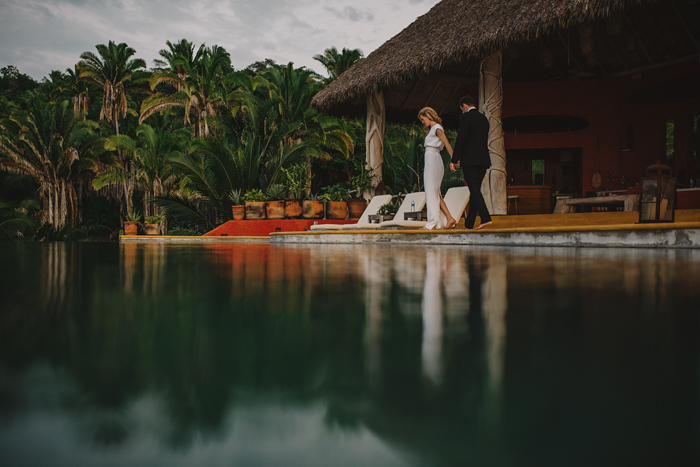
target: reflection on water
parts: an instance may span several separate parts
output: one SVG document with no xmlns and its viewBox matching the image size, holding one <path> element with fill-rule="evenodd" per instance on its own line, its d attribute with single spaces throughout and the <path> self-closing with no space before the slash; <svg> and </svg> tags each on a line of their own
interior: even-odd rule
<svg viewBox="0 0 700 467">
<path fill-rule="evenodd" d="M 0 271 L 0 464 L 7 465 L 443 465 L 679 465 L 699 460 L 700 252 L 687 250 L 505 249 L 339 245 L 278 247 L 260 244 L 187 246 L 144 244 L 0 244 L 3 267 Z"/>
</svg>

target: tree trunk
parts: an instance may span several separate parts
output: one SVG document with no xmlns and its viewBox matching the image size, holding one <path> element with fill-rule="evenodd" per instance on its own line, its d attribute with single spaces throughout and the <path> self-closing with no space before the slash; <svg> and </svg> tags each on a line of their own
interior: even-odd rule
<svg viewBox="0 0 700 467">
<path fill-rule="evenodd" d="M 507 181 L 505 148 L 501 117 L 502 113 L 503 92 L 502 71 L 502 52 L 498 51 L 485 59 L 481 62 L 479 84 L 479 105 L 480 109 L 488 119 L 490 124 L 488 144 L 492 167 L 488 171 L 481 188 L 483 194 L 490 213 L 497 215 L 505 215 L 507 211 L 507 202 L 506 189 Z"/>
<path fill-rule="evenodd" d="M 367 96 L 366 144 L 366 167 L 375 176 L 373 180 L 373 188 L 363 195 L 366 199 L 376 194 L 378 185 L 384 186 L 382 176 L 383 153 L 386 113 L 384 97 L 382 90 Z"/>
</svg>

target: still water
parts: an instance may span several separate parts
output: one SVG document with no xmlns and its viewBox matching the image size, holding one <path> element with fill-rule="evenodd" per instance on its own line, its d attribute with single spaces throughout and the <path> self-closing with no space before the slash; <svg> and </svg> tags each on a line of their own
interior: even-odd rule
<svg viewBox="0 0 700 467">
<path fill-rule="evenodd" d="M 700 460 L 700 250 L 434 248 L 387 246 L 152 245 L 0 243 L 0 466 L 485 466 L 698 465 Z"/>
</svg>

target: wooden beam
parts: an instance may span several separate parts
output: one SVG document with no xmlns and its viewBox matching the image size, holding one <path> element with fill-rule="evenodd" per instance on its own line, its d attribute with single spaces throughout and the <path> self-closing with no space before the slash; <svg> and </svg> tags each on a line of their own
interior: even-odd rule
<svg viewBox="0 0 700 467">
<path fill-rule="evenodd" d="M 584 70 L 583 69 L 580 63 L 577 58 L 572 52 L 569 47 L 570 46 L 566 42 L 562 36 L 560 31 L 557 32 L 557 33 L 562 43 L 565 47 L 567 51 L 568 56 L 572 58 L 576 67 L 580 73 Z"/>
<path fill-rule="evenodd" d="M 697 50 L 700 50 L 700 48 L 697 39 L 693 35 L 686 23 L 677 6 L 675 1 L 673 0 L 670 3 L 678 19 L 687 35 Z"/>
<path fill-rule="evenodd" d="M 664 41 L 663 35 L 661 31 L 658 26 L 656 19 L 653 17 L 646 4 L 645 3 L 642 7 L 642 8 L 657 34 L 657 39 L 658 43 L 662 44 Z"/>
<path fill-rule="evenodd" d="M 423 107 L 427 107 L 434 95 L 442 83 L 442 79 L 440 79 L 435 86 L 432 91 L 430 95 L 423 106 Z"/>
<path fill-rule="evenodd" d="M 642 41 L 639 37 L 637 30 L 635 26 L 625 13 L 624 17 L 626 21 L 638 43 L 643 53 L 651 65 L 654 62 L 647 50 Z"/>
<path fill-rule="evenodd" d="M 611 37 L 607 31 L 604 25 L 602 29 L 609 42 L 612 44 L 612 47 L 616 53 L 624 68 L 627 70 L 629 69 L 629 65 L 627 61 L 619 47 L 616 41 Z"/>
<path fill-rule="evenodd" d="M 697 55 L 689 55 L 691 56 L 682 57 L 680 58 L 662 62 L 658 62 L 650 65 L 645 66 L 627 70 L 623 72 L 615 73 L 607 76 L 610 77 L 621 77 L 652 70 L 682 63 L 689 61 L 697 60 Z"/>
<path fill-rule="evenodd" d="M 439 113 L 439 115 L 442 115 L 450 103 L 454 95 L 461 86 L 462 85 L 461 83 L 457 83 L 446 102 Z"/>
<path fill-rule="evenodd" d="M 405 108 L 414 92 L 417 88 L 420 82 L 421 78 L 419 77 L 418 79 L 411 90 L 408 94 L 401 107 L 400 106 L 400 111 L 403 111 Z"/>
</svg>

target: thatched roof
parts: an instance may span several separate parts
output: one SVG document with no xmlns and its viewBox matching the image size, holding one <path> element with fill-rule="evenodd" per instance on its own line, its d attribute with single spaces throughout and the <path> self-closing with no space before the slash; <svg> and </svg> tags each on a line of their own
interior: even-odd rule
<svg viewBox="0 0 700 467">
<path fill-rule="evenodd" d="M 389 89 L 398 87 L 427 75 L 448 71 L 463 73 L 470 68 L 462 65 L 466 62 L 480 60 L 494 51 L 538 40 L 542 37 L 555 32 L 561 37 L 561 31 L 612 16 L 618 12 L 656 4 L 658 0 L 443 0 L 397 35 L 374 51 L 365 59 L 344 73 L 314 98 L 312 105 L 320 111 L 338 113 L 339 108 L 364 106 L 364 97 L 378 89 Z M 671 6 L 665 4 L 664 9 L 668 10 Z"/>
</svg>

